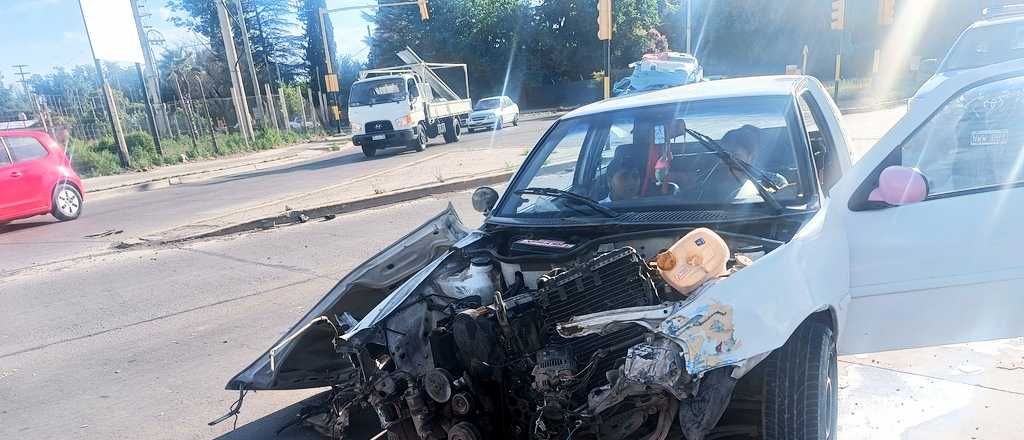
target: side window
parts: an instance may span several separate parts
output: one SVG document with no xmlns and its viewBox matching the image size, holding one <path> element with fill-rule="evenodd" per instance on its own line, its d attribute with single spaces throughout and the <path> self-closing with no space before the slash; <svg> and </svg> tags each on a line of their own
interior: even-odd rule
<svg viewBox="0 0 1024 440">
<path fill-rule="evenodd" d="M 48 154 L 46 149 L 34 137 L 5 137 L 5 142 L 14 162 L 16 163 L 44 157 Z"/>
<path fill-rule="evenodd" d="M 503 106 L 508 107 L 512 105 L 512 101 L 507 97 L 503 97 L 502 99 L 503 103 Z"/>
<path fill-rule="evenodd" d="M 840 179 L 841 170 L 836 155 L 834 140 L 828 129 L 828 125 L 820 108 L 809 91 L 800 94 L 797 100 L 819 182 L 822 188 L 826 192 Z"/>
<path fill-rule="evenodd" d="M 12 163 L 11 159 L 5 145 L 5 139 L 0 138 L 0 167 L 8 166 Z"/>
<path fill-rule="evenodd" d="M 411 79 L 407 81 L 407 86 L 410 98 L 410 99 L 414 99 L 418 97 L 419 96 L 419 92 L 415 81 Z"/>
<path fill-rule="evenodd" d="M 1024 157 L 1024 130 L 1020 122 L 1024 116 L 1024 77 L 1015 77 L 984 84 L 968 90 L 949 101 L 903 143 L 898 154 L 900 165 L 916 168 L 922 172 L 928 181 L 930 196 L 1022 183 L 1024 179 L 1021 162 Z"/>
</svg>

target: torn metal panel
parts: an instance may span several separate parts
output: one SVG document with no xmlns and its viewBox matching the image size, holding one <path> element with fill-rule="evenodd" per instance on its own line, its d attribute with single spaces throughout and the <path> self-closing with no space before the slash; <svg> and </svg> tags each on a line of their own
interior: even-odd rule
<svg viewBox="0 0 1024 440">
<path fill-rule="evenodd" d="M 364 316 L 382 301 L 389 304 L 393 299 L 384 299 L 412 290 L 415 284 L 411 278 L 422 270 L 429 273 L 429 263 L 439 264 L 443 259 L 438 257 L 446 253 L 456 243 L 470 235 L 470 231 L 463 226 L 453 206 L 449 205 L 447 209 L 356 268 L 343 278 L 300 320 L 294 325 L 272 346 L 275 367 L 271 369 L 271 350 L 266 352 L 228 382 L 226 388 L 251 390 L 312 388 L 343 383 L 357 371 L 346 356 L 338 356 L 336 350 L 345 348 L 334 345 L 339 332 L 352 325 L 351 318 Z M 396 284 L 401 287 L 392 292 Z"/>
</svg>

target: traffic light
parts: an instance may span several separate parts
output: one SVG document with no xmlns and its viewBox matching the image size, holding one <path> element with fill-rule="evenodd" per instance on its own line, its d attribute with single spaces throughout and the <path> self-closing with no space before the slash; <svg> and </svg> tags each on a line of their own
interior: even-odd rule
<svg viewBox="0 0 1024 440">
<path fill-rule="evenodd" d="M 427 4 L 427 0 L 416 0 L 419 7 L 419 11 L 421 16 L 421 20 L 426 21 L 429 19 L 429 12 Z"/>
<path fill-rule="evenodd" d="M 895 19 L 895 6 L 896 0 L 880 0 L 879 9 L 879 20 L 878 18 L 879 25 L 885 26 L 893 24 Z"/>
<path fill-rule="evenodd" d="M 832 0 L 831 23 L 831 30 L 840 30 L 844 29 L 845 21 L 845 0 Z"/>
<path fill-rule="evenodd" d="M 598 0 L 598 40 L 610 40 L 612 35 L 612 0 Z"/>
</svg>

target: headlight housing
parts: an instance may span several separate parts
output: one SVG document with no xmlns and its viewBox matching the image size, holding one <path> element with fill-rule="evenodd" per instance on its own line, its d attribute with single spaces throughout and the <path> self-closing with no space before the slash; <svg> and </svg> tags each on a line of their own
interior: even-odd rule
<svg viewBox="0 0 1024 440">
<path fill-rule="evenodd" d="M 413 120 L 410 114 L 405 116 L 398 118 L 393 121 L 395 129 L 400 129 L 409 128 L 413 126 Z"/>
</svg>

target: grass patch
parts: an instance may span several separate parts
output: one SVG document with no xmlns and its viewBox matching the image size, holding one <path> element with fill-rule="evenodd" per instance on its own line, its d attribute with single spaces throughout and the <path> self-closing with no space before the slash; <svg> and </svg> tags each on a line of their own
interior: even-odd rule
<svg viewBox="0 0 1024 440">
<path fill-rule="evenodd" d="M 144 170 L 160 166 L 179 164 L 185 161 L 207 160 L 218 157 L 271 149 L 312 139 L 317 134 L 302 134 L 269 130 L 262 130 L 256 133 L 255 138 L 248 146 L 240 134 L 216 134 L 216 146 L 209 135 L 201 136 L 194 144 L 190 137 L 182 136 L 171 138 L 162 138 L 162 155 L 157 153 L 154 139 L 146 132 L 132 132 L 125 135 L 125 141 L 128 148 L 133 170 Z M 71 140 L 67 151 L 75 170 L 83 177 L 92 177 L 117 174 L 127 171 L 121 165 L 118 154 L 118 148 L 112 137 L 106 137 L 95 141 Z"/>
</svg>

